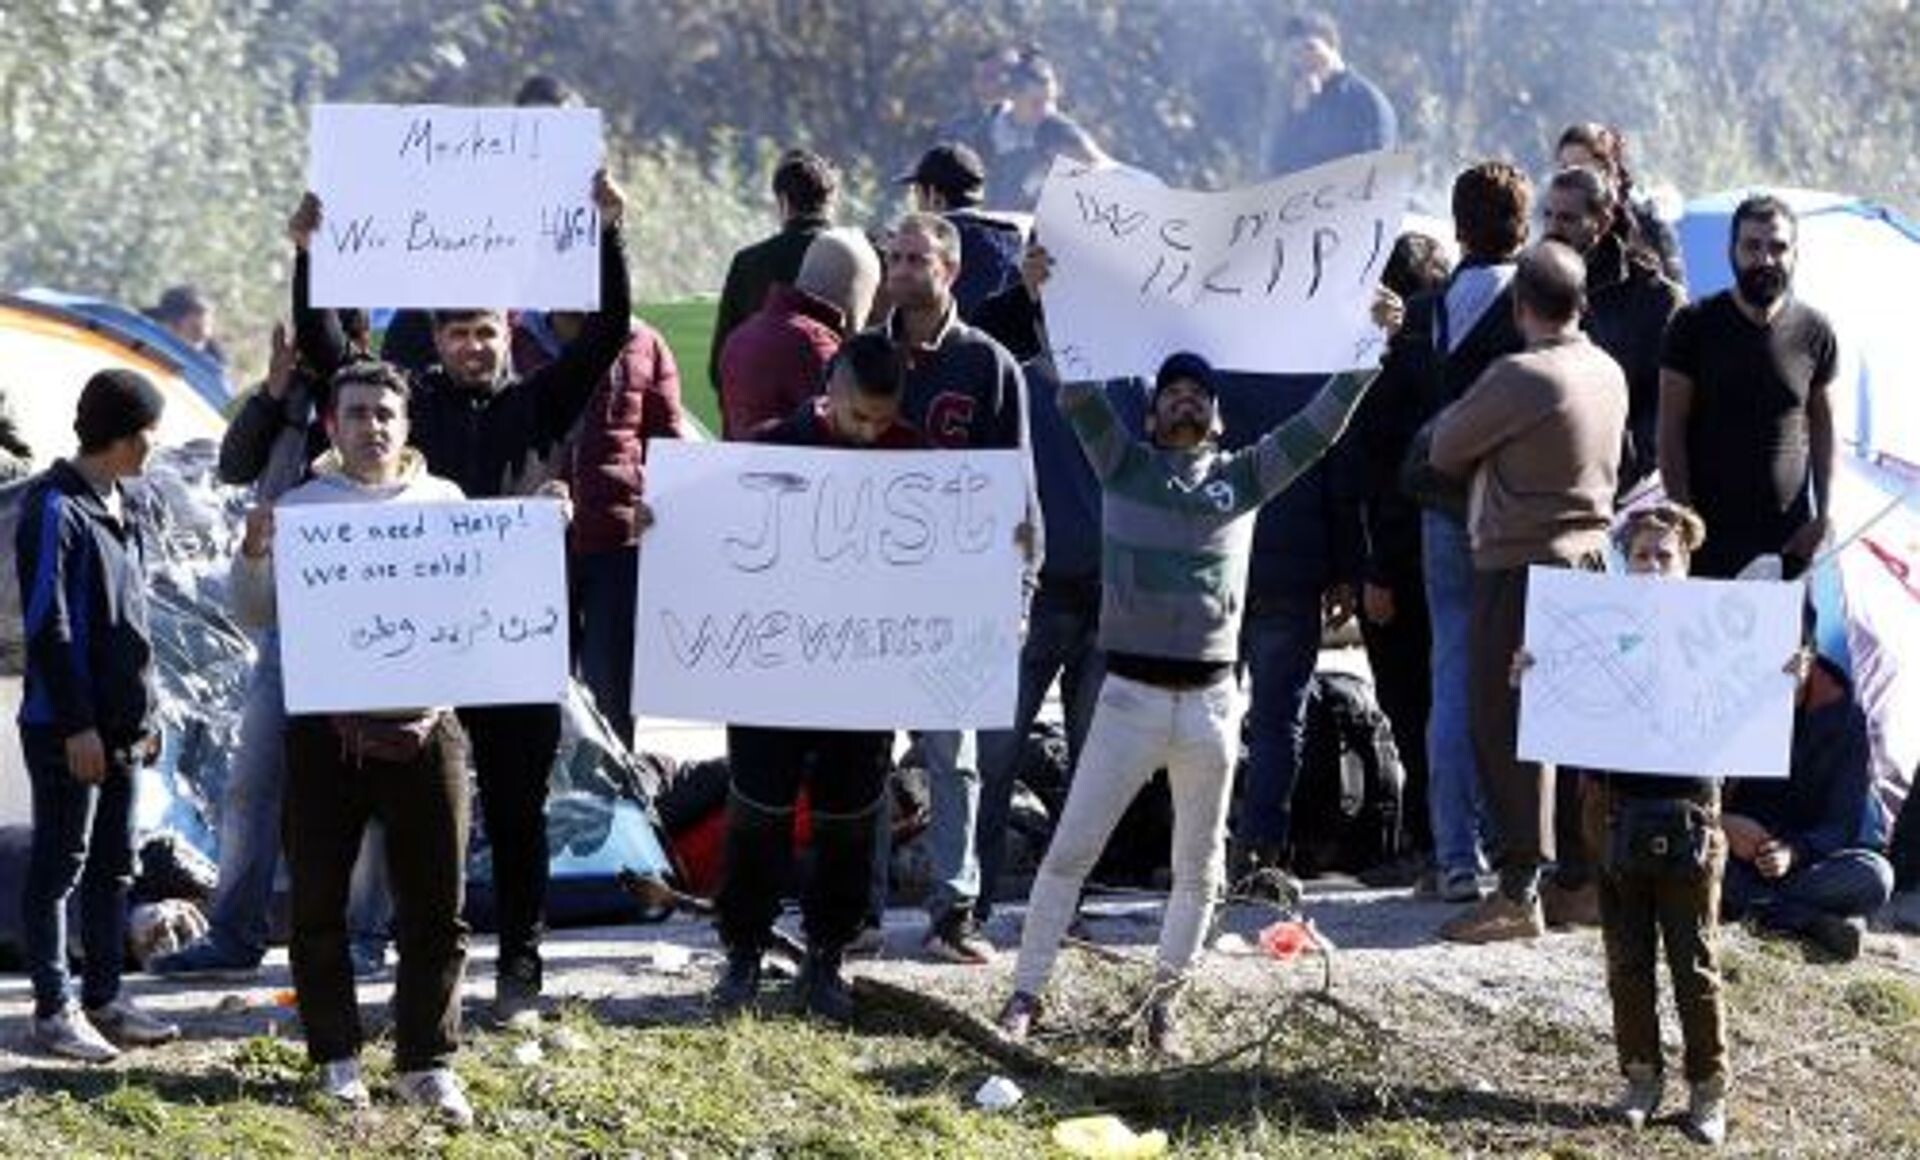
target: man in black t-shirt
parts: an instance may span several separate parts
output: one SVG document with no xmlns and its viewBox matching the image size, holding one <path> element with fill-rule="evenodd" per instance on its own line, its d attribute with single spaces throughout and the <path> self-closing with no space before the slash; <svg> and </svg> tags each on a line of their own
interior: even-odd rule
<svg viewBox="0 0 1920 1160">
<path fill-rule="evenodd" d="M 1694 507 L 1706 521 L 1709 537 L 1694 565 L 1694 575 L 1719 578 L 1735 576 L 1754 556 L 1779 552 L 1788 577 L 1801 573 L 1827 537 L 1834 440 L 1829 390 L 1837 363 L 1837 341 L 1825 316 L 1789 296 L 1797 254 L 1797 222 L 1791 208 L 1774 197 L 1757 195 L 1742 202 L 1733 215 L 1731 249 L 1736 286 L 1679 311 L 1668 328 L 1662 361 L 1657 455 L 1668 497 Z"/>
</svg>

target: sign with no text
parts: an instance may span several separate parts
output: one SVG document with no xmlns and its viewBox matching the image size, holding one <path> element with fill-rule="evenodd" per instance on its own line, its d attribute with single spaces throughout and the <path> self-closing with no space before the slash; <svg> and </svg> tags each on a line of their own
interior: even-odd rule
<svg viewBox="0 0 1920 1160">
<path fill-rule="evenodd" d="M 1518 751 L 1521 757 L 1606 771 L 1710 777 L 1785 777 L 1789 769 L 1795 680 L 1784 668 L 1798 646 L 1803 587 L 1796 583 L 1660 579 L 1600 574 L 1537 566 L 1529 569 L 1524 647 L 1533 660 L 1522 677 Z"/>
<path fill-rule="evenodd" d="M 1275 373 L 1335 373 L 1376 363 L 1383 341 L 1369 314 L 1375 288 L 1399 231 L 1414 173 L 1411 155 L 1382 152 L 1346 158 L 1260 185 L 1216 193 L 1169 188 L 1147 173 L 1119 168 L 1090 169 L 1068 159 L 1057 160 L 1039 201 L 1034 232 L 1056 261 L 1043 293 L 1053 356 L 1065 379 L 1150 378 L 1166 355 L 1185 349 L 1201 354 L 1222 370 Z"/>
<path fill-rule="evenodd" d="M 850 451 L 747 444 L 688 444 L 660 441 L 649 450 L 648 497 L 658 519 L 643 540 L 634 684 L 636 710 L 654 715 L 765 726 L 876 730 L 1008 727 L 1014 715 L 1019 641 L 1021 556 L 1014 536 L 1024 513 L 1025 486 L 1019 451 Z"/>
<path fill-rule="evenodd" d="M 287 712 L 292 713 L 370 711 L 426 707 L 560 702 L 568 683 L 568 626 L 563 513 L 557 500 L 531 499 L 427 503 L 319 504 L 276 508 L 273 551 Z"/>
<path fill-rule="evenodd" d="M 601 117 L 597 110 L 570 108 L 468 108 L 441 106 L 318 105 L 312 111 L 309 185 L 322 201 L 323 225 L 311 244 L 311 297 L 317 307 L 598 309 L 599 221 L 591 194 L 593 175 L 602 164 Z"/>
</svg>

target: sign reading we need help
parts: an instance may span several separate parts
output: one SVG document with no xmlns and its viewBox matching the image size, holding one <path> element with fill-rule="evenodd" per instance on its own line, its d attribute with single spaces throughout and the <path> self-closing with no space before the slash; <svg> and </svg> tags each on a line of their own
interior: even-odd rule
<svg viewBox="0 0 1920 1160">
<path fill-rule="evenodd" d="M 657 517 L 642 543 L 634 683 L 636 711 L 663 716 L 764 726 L 860 729 L 1008 727 L 1014 716 L 1019 642 L 1021 555 L 1014 538 L 1025 511 L 1025 488 L 1019 451 L 853 451 L 761 445 L 655 442 L 648 458 L 648 499 Z"/>
<path fill-rule="evenodd" d="M 322 226 L 311 242 L 311 299 L 317 307 L 507 308 L 593 310 L 599 306 L 599 222 L 591 191 L 593 175 L 602 165 L 601 115 L 597 110 L 570 108 L 468 108 L 441 106 L 318 105 L 312 111 L 309 183 L 322 202 Z"/>
<path fill-rule="evenodd" d="M 1138 171 L 1117 168 L 1089 169 L 1071 160 L 1057 159 L 1039 201 L 1034 233 L 1055 260 L 1043 293 L 1053 355 L 1065 379 L 1151 376 L 1166 355 L 1187 349 L 1225 370 L 1277 373 L 1321 373 L 1351 369 L 1375 363 L 1384 341 L 1369 317 L 1375 288 L 1398 235 L 1414 171 L 1411 155 L 1383 152 L 1346 158 L 1255 186 L 1215 193 L 1173 189 Z"/>
<path fill-rule="evenodd" d="M 1790 761 L 1795 678 L 1783 670 L 1799 644 L 1803 586 L 1792 583 L 1703 580 L 1668 580 L 1535 567 L 1529 570 L 1524 648 L 1533 659 L 1522 678 L 1518 751 L 1521 757 L 1607 771 L 1711 777 L 1786 777 Z"/>
<path fill-rule="evenodd" d="M 273 553 L 286 708 L 289 713 L 369 711 L 423 707 L 560 702 L 566 695 L 569 665 L 563 512 L 557 500 L 531 499 L 427 503 L 316 504 L 276 508 Z"/>
</svg>

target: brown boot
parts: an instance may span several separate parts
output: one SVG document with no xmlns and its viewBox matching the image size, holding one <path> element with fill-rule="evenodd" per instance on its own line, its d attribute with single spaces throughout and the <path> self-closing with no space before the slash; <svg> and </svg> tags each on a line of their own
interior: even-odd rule
<svg viewBox="0 0 1920 1160">
<path fill-rule="evenodd" d="M 1484 944 L 1510 940 L 1537 938 L 1546 930 L 1538 899 L 1528 903 L 1517 902 L 1500 893 L 1495 893 L 1464 913 L 1443 924 L 1439 931 L 1441 937 L 1449 941 L 1470 944 Z"/>
<path fill-rule="evenodd" d="M 1543 918 L 1547 926 L 1554 928 L 1581 927 L 1597 927 L 1601 924 L 1599 898 L 1597 883 L 1590 882 L 1583 886 L 1570 889 L 1550 880 L 1541 884 L 1540 895 Z"/>
</svg>

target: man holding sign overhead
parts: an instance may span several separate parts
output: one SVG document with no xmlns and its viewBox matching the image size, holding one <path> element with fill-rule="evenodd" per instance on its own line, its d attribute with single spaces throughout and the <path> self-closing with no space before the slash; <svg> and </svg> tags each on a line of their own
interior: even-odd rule
<svg viewBox="0 0 1920 1160">
<path fill-rule="evenodd" d="M 294 715 L 288 721 L 285 845 L 291 881 L 291 968 L 310 1055 L 328 1097 L 358 1107 L 369 1100 L 357 1057 L 363 1039 L 348 952 L 346 905 L 352 869 L 367 821 L 377 816 L 393 837 L 386 843 L 400 953 L 394 1001 L 397 1090 L 408 1101 L 427 1105 L 458 1127 L 470 1123 L 473 1114 L 448 1063 L 459 1041 L 459 987 L 465 962 L 465 927 L 460 918 L 468 814 L 465 741 L 452 709 L 436 707 L 377 713 Z M 388 364 L 360 361 L 334 374 L 327 427 L 334 448 L 314 464 L 312 480 L 280 498 L 285 506 L 459 500 L 457 485 L 430 474 L 422 454 L 407 445 L 409 385 L 403 373 Z M 244 540 L 232 564 L 231 587 L 236 617 L 250 626 L 267 627 L 278 621 L 273 550 L 274 508 L 261 506 L 249 513 Z"/>
<path fill-rule="evenodd" d="M 522 380 L 511 369 L 505 308 L 436 309 L 433 333 L 440 362 L 411 383 L 410 438 L 431 472 L 457 483 L 470 498 L 523 495 L 539 486 L 540 465 L 571 428 L 626 343 L 631 309 L 629 280 L 620 230 L 625 196 L 603 170 L 593 175 L 593 197 L 599 216 L 599 308 L 553 362 Z M 534 1004 L 542 988 L 541 938 L 549 864 L 544 807 L 560 729 L 558 705 L 545 703 L 462 708 L 459 713 L 471 743 L 491 856 L 500 945 L 496 1006 L 502 1016 Z M 310 309 L 305 294 L 306 254 L 322 224 L 320 199 L 309 193 L 290 223 L 301 266 L 296 272 L 296 330 L 303 355 L 324 374 L 340 367 L 346 347 L 334 312 Z M 375 305 L 384 291 L 369 285 L 360 297 Z"/>
</svg>

